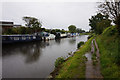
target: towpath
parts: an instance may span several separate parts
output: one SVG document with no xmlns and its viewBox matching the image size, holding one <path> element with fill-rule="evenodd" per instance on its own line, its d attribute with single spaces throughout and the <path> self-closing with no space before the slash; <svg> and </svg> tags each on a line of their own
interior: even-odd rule
<svg viewBox="0 0 120 80">
<path fill-rule="evenodd" d="M 99 49 L 95 39 L 93 39 L 91 43 L 91 52 L 86 53 L 85 55 L 87 58 L 86 65 L 86 69 L 85 73 L 86 79 L 93 78 L 103 78 L 102 74 L 101 76 L 100 65 L 100 58 Z M 97 65 L 93 65 L 93 62 L 92 58 L 93 54 L 96 54 L 96 61 L 97 59 L 96 64 Z M 96 46 L 96 51 L 95 53 L 95 48 Z M 95 45 L 94 44 L 95 42 Z"/>
</svg>

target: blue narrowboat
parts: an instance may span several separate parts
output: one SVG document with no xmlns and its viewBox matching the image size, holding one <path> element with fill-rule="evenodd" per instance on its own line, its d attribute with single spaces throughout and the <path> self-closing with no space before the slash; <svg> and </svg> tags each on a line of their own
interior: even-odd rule
<svg viewBox="0 0 120 80">
<path fill-rule="evenodd" d="M 2 35 L 2 43 L 9 43 L 22 42 L 27 42 L 32 41 L 41 40 L 41 37 L 40 36 L 30 35 Z"/>
</svg>

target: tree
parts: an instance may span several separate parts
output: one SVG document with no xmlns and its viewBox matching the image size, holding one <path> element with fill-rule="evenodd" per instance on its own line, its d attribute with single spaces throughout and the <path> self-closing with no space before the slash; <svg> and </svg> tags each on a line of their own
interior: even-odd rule
<svg viewBox="0 0 120 80">
<path fill-rule="evenodd" d="M 51 30 L 49 29 L 45 29 L 45 33 L 46 32 L 50 33 Z"/>
<path fill-rule="evenodd" d="M 26 34 L 32 34 L 33 32 L 33 28 L 29 27 L 26 27 Z"/>
<path fill-rule="evenodd" d="M 55 29 L 56 32 L 60 32 L 60 29 Z"/>
<path fill-rule="evenodd" d="M 12 30 L 12 34 L 18 34 L 19 29 L 17 28 L 19 27 L 15 27 L 11 28 Z"/>
<path fill-rule="evenodd" d="M 76 32 L 79 33 L 85 32 L 86 31 L 79 28 L 78 29 L 77 27 Z"/>
<path fill-rule="evenodd" d="M 96 31 L 99 35 L 100 34 L 104 31 L 103 30 L 110 26 L 111 22 L 108 18 L 107 20 L 102 20 L 101 22 L 97 23 L 97 27 Z"/>
<path fill-rule="evenodd" d="M 26 34 L 26 28 L 24 27 L 20 27 L 18 28 L 19 30 L 18 34 Z"/>
<path fill-rule="evenodd" d="M 27 23 L 25 25 L 28 27 L 41 27 L 42 26 L 42 22 L 40 22 L 37 18 L 31 17 L 29 17 L 25 16 L 24 18 L 23 16 L 23 20 Z"/>
<path fill-rule="evenodd" d="M 63 33 L 67 32 L 63 29 L 61 31 L 61 33 L 65 34 Z"/>
<path fill-rule="evenodd" d="M 74 33 L 76 32 L 76 26 L 75 25 L 71 25 L 68 27 L 69 31 L 69 32 Z"/>
<path fill-rule="evenodd" d="M 109 15 L 109 16 L 114 23 L 118 26 L 118 30 L 120 31 L 120 0 L 105 0 L 105 2 L 100 3 L 100 5 L 98 7 L 100 12 L 106 15 L 106 14 Z"/>
<path fill-rule="evenodd" d="M 42 32 L 43 31 L 47 30 L 45 28 L 41 28 Z"/>
<path fill-rule="evenodd" d="M 56 32 L 53 28 L 53 31 L 52 29 L 50 33 L 55 35 L 56 33 Z"/>
<path fill-rule="evenodd" d="M 94 32 L 98 34 L 100 33 L 104 30 L 100 28 L 105 26 L 98 26 L 99 23 L 103 24 L 103 23 L 101 23 L 101 21 L 104 21 L 104 24 L 107 24 L 105 27 L 106 29 L 106 26 L 109 27 L 111 23 L 111 20 L 110 19 L 108 19 L 109 16 L 108 15 L 103 15 L 101 13 L 98 13 L 97 15 L 91 17 L 91 19 L 89 19 L 89 26 L 91 26 L 91 30 Z M 107 23 L 109 22 L 109 25 Z M 102 31 L 99 30 L 102 30 Z M 108 22 L 107 22 L 108 21 Z M 107 23 L 106 22 L 107 22 Z"/>
<path fill-rule="evenodd" d="M 40 22 L 37 18 L 31 17 L 29 17 L 25 16 L 24 18 L 23 16 L 23 20 L 27 23 L 25 24 L 27 27 L 31 27 L 35 30 L 33 31 L 36 32 L 38 27 L 41 27 L 42 26 L 42 22 Z"/>
<path fill-rule="evenodd" d="M 12 28 L 8 28 L 3 34 L 13 34 L 13 32 Z"/>
</svg>

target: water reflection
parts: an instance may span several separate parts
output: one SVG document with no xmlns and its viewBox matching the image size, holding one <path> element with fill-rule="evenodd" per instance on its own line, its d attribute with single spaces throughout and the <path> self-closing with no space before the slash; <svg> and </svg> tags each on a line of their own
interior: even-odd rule
<svg viewBox="0 0 120 80">
<path fill-rule="evenodd" d="M 38 60 L 40 55 L 41 55 L 41 49 L 39 45 L 39 44 L 34 43 L 32 46 L 25 46 L 21 48 L 21 53 L 26 56 L 26 58 L 25 62 L 28 63 L 34 62 Z"/>
<path fill-rule="evenodd" d="M 57 44 L 60 44 L 61 40 L 62 39 L 57 39 L 55 40 Z"/>
<path fill-rule="evenodd" d="M 4 49 L 2 53 L 4 54 L 2 55 L 3 57 L 11 55 L 20 54 L 25 55 L 23 56 L 27 58 L 25 58 L 25 63 L 30 63 L 34 62 L 38 60 L 41 54 L 42 48 L 46 48 L 44 47 L 49 46 L 49 42 L 34 42 L 26 44 L 22 43 L 22 44 L 17 43 L 17 44 L 3 45 L 3 49 Z"/>
<path fill-rule="evenodd" d="M 69 41 L 70 44 L 72 44 L 76 43 L 76 37 L 72 37 Z"/>
</svg>

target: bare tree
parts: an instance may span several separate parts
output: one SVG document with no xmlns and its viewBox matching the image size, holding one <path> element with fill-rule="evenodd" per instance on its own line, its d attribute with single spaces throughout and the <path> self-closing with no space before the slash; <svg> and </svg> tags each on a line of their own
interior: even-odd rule
<svg viewBox="0 0 120 80">
<path fill-rule="evenodd" d="M 105 2 L 101 2 L 99 6 L 98 7 L 100 12 L 101 12 L 106 15 L 110 15 L 108 16 L 112 19 L 110 20 L 114 20 L 113 21 L 116 25 L 120 26 L 120 0 L 105 0 Z"/>
</svg>

